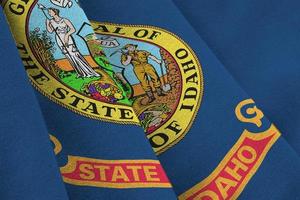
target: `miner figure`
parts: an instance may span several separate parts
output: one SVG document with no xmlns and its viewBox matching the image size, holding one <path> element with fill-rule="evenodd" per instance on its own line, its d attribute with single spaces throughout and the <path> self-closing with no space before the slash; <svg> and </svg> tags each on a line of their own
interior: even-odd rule
<svg viewBox="0 0 300 200">
<path fill-rule="evenodd" d="M 148 78 L 149 76 L 157 92 L 158 97 L 159 96 L 165 96 L 161 88 L 161 83 L 158 75 L 154 67 L 148 62 L 148 58 L 152 59 L 154 61 L 159 64 L 163 63 L 162 62 L 161 60 L 152 55 L 148 52 L 144 50 L 137 50 L 137 45 L 130 44 L 126 44 L 123 48 L 121 59 L 121 63 L 126 66 L 130 64 L 133 65 L 133 69 L 136 76 L 140 82 L 143 89 L 146 93 L 148 97 L 148 103 L 152 103 L 155 99 L 149 82 Z"/>
</svg>

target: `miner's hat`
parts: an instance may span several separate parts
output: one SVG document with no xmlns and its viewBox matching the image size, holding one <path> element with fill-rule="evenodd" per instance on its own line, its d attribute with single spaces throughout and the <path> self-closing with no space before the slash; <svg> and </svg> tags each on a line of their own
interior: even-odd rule
<svg viewBox="0 0 300 200">
<path fill-rule="evenodd" d="M 123 49 L 127 49 L 128 47 L 133 46 L 136 48 L 138 47 L 138 45 L 130 44 L 126 44 L 123 48 Z"/>
</svg>

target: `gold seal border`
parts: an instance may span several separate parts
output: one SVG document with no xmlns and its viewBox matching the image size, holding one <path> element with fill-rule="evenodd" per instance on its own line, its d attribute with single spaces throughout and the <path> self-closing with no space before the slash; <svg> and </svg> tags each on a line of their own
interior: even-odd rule
<svg viewBox="0 0 300 200">
<path fill-rule="evenodd" d="M 199 111 L 203 96 L 204 86 L 202 67 L 194 51 L 178 36 L 173 33 L 161 28 L 149 25 L 144 25 L 122 24 L 117 24 L 106 22 L 97 22 L 100 23 L 110 25 L 118 25 L 124 27 L 147 28 L 160 31 L 174 37 L 174 39 L 181 43 L 192 56 L 198 71 L 199 75 L 200 87 L 197 105 L 195 105 L 195 111 L 193 111 L 191 119 L 184 128 L 184 131 L 177 137 L 165 146 L 160 149 L 161 150 L 156 151 L 156 154 L 160 154 L 164 152 L 176 144 L 182 139 L 183 139 L 191 127 Z M 120 124 L 126 124 L 139 125 L 139 122 L 135 121 L 137 118 L 135 113 L 133 110 L 133 115 L 136 119 L 130 120 L 115 120 L 104 118 L 100 116 L 95 116 L 91 114 L 83 112 L 76 108 L 73 108 L 66 103 L 58 100 L 53 97 L 41 88 L 29 77 L 30 82 L 34 88 L 53 102 L 75 113 L 83 116 L 89 118 L 97 120 L 106 122 L 110 122 Z M 32 58 L 37 61 L 37 57 L 33 54 L 30 43 L 28 40 L 28 36 L 26 32 L 27 28 L 27 24 L 22 25 L 18 25 L 21 27 L 19 28 L 24 27 L 25 35 L 26 35 L 23 39 L 24 44 L 28 47 L 30 47 L 30 56 L 34 56 Z M 31 15 L 30 13 L 32 9 L 35 5 L 37 1 L 35 1 L 30 4 L 26 5 L 27 9 L 26 13 L 23 19 L 24 19 L 27 23 Z M 43 70 L 45 70 L 38 61 L 38 67 Z M 59 85 L 65 86 L 64 84 L 56 80 Z M 130 106 L 119 105 L 123 107 L 131 108 Z M 87 100 L 86 96 L 82 97 Z M 108 104 L 113 106 L 115 104 Z M 146 42 L 148 41 L 140 40 Z M 50 78 L 55 78 L 51 76 Z M 76 95 L 78 93 L 75 91 Z M 78 95 L 82 96 L 81 94 Z M 96 21 L 90 21 L 95 22 Z"/>
<path fill-rule="evenodd" d="M 196 106 L 189 124 L 186 127 L 182 134 L 170 143 L 158 151 L 155 151 L 156 155 L 159 155 L 163 153 L 181 141 L 186 135 L 190 129 L 193 124 L 196 117 L 197 117 L 204 93 L 204 78 L 202 68 L 202 66 L 198 58 L 195 53 L 187 43 L 177 35 L 165 29 L 158 27 L 150 25 L 130 24 L 122 24 L 107 22 L 100 22 L 93 20 L 90 19 L 91 25 L 96 24 L 100 24 L 107 25 L 124 27 L 145 28 L 149 29 L 158 30 L 164 33 L 166 33 L 172 36 L 184 45 L 186 48 L 192 55 L 196 62 L 196 67 L 198 68 L 200 77 L 199 78 L 200 84 L 200 88 L 199 101 Z M 146 42 L 148 41 L 145 41 L 141 40 L 141 41 Z M 169 120 L 173 119 L 171 117 Z M 152 43 L 156 44 L 155 42 Z"/>
</svg>

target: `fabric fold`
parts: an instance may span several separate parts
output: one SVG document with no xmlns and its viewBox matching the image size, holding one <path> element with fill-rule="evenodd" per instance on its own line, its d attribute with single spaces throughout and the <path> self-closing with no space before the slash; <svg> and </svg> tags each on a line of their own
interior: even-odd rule
<svg viewBox="0 0 300 200">
<path fill-rule="evenodd" d="M 296 185 L 299 181 L 300 159 L 278 130 L 249 95 L 243 90 L 202 39 L 200 35 L 171 0 L 161 1 L 131 0 L 126 2 L 114 0 L 82 1 L 83 11 L 77 1 L 65 0 L 56 1 L 41 0 L 16 2 L 12 0 L 8 0 L 3 3 L 4 10 L 26 71 L 32 84 L 35 88 L 38 101 L 45 122 L 61 176 L 70 199 L 177 199 L 220 199 L 297 199 L 300 195 Z M 85 15 L 84 10 L 91 21 Z"/>
<path fill-rule="evenodd" d="M 164 170 L 153 151 L 141 129 L 137 125 L 137 117 L 129 105 L 131 101 L 129 98 L 131 90 L 122 77 L 111 70 L 111 66 L 106 63 L 107 57 L 101 50 L 100 40 L 96 39 L 93 30 L 89 25 L 89 21 L 76 1 L 50 1 L 46 0 L 17 2 L 8 0 L 3 3 L 4 11 L 9 24 L 26 71 L 32 84 L 36 90 L 36 94 L 53 148 L 49 153 L 54 150 L 59 170 L 69 198 L 73 200 L 104 199 L 177 199 L 172 186 Z M 28 199 L 44 199 L 37 196 Z M 52 199 L 60 199 L 57 197 L 48 197 Z M 29 135 L 29 140 L 34 141 Z M 54 195 L 55 187 L 52 188 Z M 48 166 L 46 161 L 44 167 Z M 42 116 L 33 116 L 38 118 Z"/>
<path fill-rule="evenodd" d="M 299 96 L 297 95 L 300 85 L 298 52 L 299 48 L 298 29 L 297 25 L 299 18 L 297 9 L 299 2 L 294 0 L 285 2 L 279 1 L 250 1 L 236 2 L 232 1 L 226 2 L 226 7 L 222 1 L 185 1 L 175 0 L 173 1 L 196 31 L 201 35 L 208 45 L 228 70 L 238 82 L 257 102 L 261 106 L 265 113 L 278 127 L 282 132 L 283 136 L 295 150 L 299 155 Z"/>
<path fill-rule="evenodd" d="M 197 115 L 191 127 L 183 138 L 164 152 L 158 152 L 158 157 L 165 169 L 173 185 L 175 191 L 180 199 L 210 198 L 217 199 L 235 199 L 239 197 L 247 199 L 274 199 L 295 198 L 300 197 L 295 185 L 299 180 L 299 167 L 300 159 L 280 135 L 279 131 L 274 126 L 235 81 L 224 67 L 212 53 L 205 43 L 177 8 L 173 1 L 130 1 L 125 2 L 109 1 L 101 1 L 101 9 L 98 5 L 98 1 L 81 2 L 90 20 L 99 21 L 94 23 L 95 30 L 115 37 L 114 28 L 123 27 L 121 32 L 126 36 L 136 33 L 135 27 L 145 28 L 153 25 L 152 30 L 165 30 L 176 34 L 191 47 L 200 61 L 204 83 L 203 98 Z M 168 45 L 173 43 L 172 37 L 164 37 L 166 31 L 161 31 L 161 37 L 157 36 L 152 43 L 159 42 L 163 37 L 166 42 L 165 46 L 168 50 Z M 136 34 L 136 39 L 148 41 L 147 34 Z M 186 62 L 178 64 L 182 67 L 197 67 L 196 62 L 189 66 Z M 288 166 L 283 164 L 286 158 L 293 164 Z M 115 23 L 110 27 L 100 21 Z M 274 190 L 274 185 L 282 185 L 281 189 Z M 128 26 L 134 27 L 130 30 L 124 28 Z M 176 57 L 176 50 L 170 54 Z M 182 124 L 176 123 L 178 129 Z M 162 140 L 167 138 L 160 134 Z M 277 156 L 283 154 L 285 158 Z M 157 146 L 152 144 L 155 150 Z M 186 118 L 188 114 L 181 117 Z M 267 184 L 270 180 L 271 184 Z"/>
<path fill-rule="evenodd" d="M 9 200 L 40 199 L 51 200 L 55 199 L 60 200 L 65 200 L 69 199 L 62 180 L 49 138 L 47 129 L 40 109 L 34 93 L 28 81 L 16 48 L 8 28 L 4 15 L 1 12 L 0 17 L 1 32 L 0 37 L 0 57 L 1 61 L 0 66 L 1 76 L 0 80 L 1 94 L 1 101 L 0 116 L 1 120 L 0 127 L 0 144 L 1 148 L 0 153 L 0 198 Z"/>
</svg>

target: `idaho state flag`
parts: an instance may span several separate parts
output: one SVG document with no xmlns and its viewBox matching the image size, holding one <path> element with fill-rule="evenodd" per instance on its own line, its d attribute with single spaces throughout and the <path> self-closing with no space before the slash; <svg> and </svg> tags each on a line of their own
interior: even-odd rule
<svg viewBox="0 0 300 200">
<path fill-rule="evenodd" d="M 263 112 L 231 76 L 206 45 L 200 36 L 192 27 L 172 1 L 85 1 L 81 2 L 90 22 L 76 1 L 51 1 L 45 0 L 19 1 L 9 0 L 3 2 L 4 12 L 10 25 L 25 69 L 34 88 L 56 158 L 57 168 L 65 185 L 65 190 L 69 199 L 177 199 L 220 199 L 298 199 L 300 194 L 297 189 L 299 180 L 300 160 L 298 156 L 284 139 L 279 131 L 266 117 Z"/>
<path fill-rule="evenodd" d="M 14 104 L 10 107 L 6 106 L 1 115 L 15 115 L 17 119 L 11 118 L 6 118 L 5 124 L 0 133 L 5 135 L 0 145 L 5 147 L 5 151 L 1 151 L 1 189 L 0 198 L 5 200 L 28 199 L 50 200 L 61 199 L 87 200 L 104 199 L 177 199 L 172 186 L 162 166 L 155 155 L 143 132 L 136 124 L 137 119 L 130 105 L 129 93 L 131 88 L 123 83 L 119 77 L 106 62 L 107 58 L 102 51 L 91 27 L 85 25 L 90 23 L 76 2 L 66 4 L 59 4 L 55 1 L 39 0 L 41 1 L 4 1 L 4 12 L 8 21 L 18 49 L 21 59 L 19 63 L 14 63 L 18 56 L 10 57 L 10 62 L 1 64 L 3 83 L 7 89 L 2 90 L 6 105 Z M 31 82 L 37 92 L 35 98 L 30 90 L 28 84 L 21 75 L 24 69 L 20 62 L 22 61 Z M 9 52 L 3 47 L 5 53 L 2 58 L 10 54 L 15 55 L 15 49 L 9 48 Z M 90 53 L 92 49 L 96 55 Z M 14 71 L 18 75 L 13 77 Z M 9 69 L 9 73 L 4 72 Z M 11 139 L 13 143 L 9 145 Z"/>
<path fill-rule="evenodd" d="M 148 138 L 164 167 L 176 193 L 180 199 L 235 199 L 239 197 L 243 199 L 295 199 L 299 198 L 298 184 L 299 180 L 299 157 L 280 135 L 279 131 L 275 127 L 255 104 L 253 100 L 242 90 L 228 73 L 224 67 L 211 52 L 201 38 L 194 30 L 172 1 L 131 1 L 122 3 L 114 1 L 103 1 L 101 8 L 97 5 L 96 1 L 86 1 L 81 3 L 91 21 L 100 21 L 92 23 L 96 33 L 108 34 L 114 37 L 132 37 L 136 40 L 140 40 L 160 45 L 161 41 L 165 42 L 164 47 L 175 60 L 182 77 L 180 99 L 174 115 L 158 130 L 148 133 Z M 172 80 L 176 79 L 176 75 L 170 73 L 174 71 L 167 70 L 168 83 L 172 85 Z M 182 46 L 174 42 L 173 37 L 180 38 L 186 44 Z M 192 125 L 186 127 L 185 119 Z M 287 160 L 290 160 L 291 165 L 286 165 Z M 174 37 L 166 36 L 171 32 Z M 101 23 L 101 21 L 113 23 L 111 24 Z M 194 117 L 188 118 L 196 113 Z M 156 37 L 151 37 L 154 33 Z"/>
</svg>

